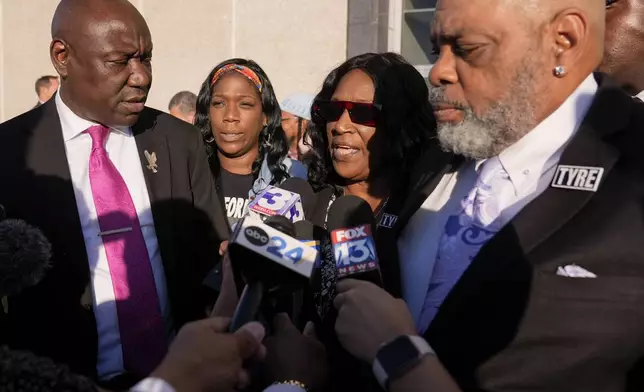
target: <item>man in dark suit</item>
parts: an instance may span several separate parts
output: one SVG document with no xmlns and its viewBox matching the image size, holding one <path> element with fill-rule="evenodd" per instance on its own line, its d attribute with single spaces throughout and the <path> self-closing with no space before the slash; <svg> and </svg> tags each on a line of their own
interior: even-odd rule
<svg viewBox="0 0 644 392">
<path fill-rule="evenodd" d="M 9 334 L 2 338 L 14 348 L 23 348 L 70 365 L 74 371 L 105 381 L 115 388 L 127 387 L 150 372 L 162 358 L 175 332 L 186 322 L 203 317 L 206 300 L 200 291 L 202 278 L 217 262 L 219 244 L 229 234 L 225 218 L 220 208 L 198 131 L 185 122 L 144 106 L 151 83 L 152 40 L 146 23 L 134 6 L 125 0 L 61 0 L 52 22 L 51 60 L 61 78 L 60 92 L 44 105 L 0 125 L 1 201 L 9 217 L 20 218 L 42 229 L 53 245 L 53 267 L 42 283 L 9 300 Z"/>
<path fill-rule="evenodd" d="M 380 324 L 354 322 L 356 306 L 341 309 L 337 328 L 360 358 L 373 358 L 380 345 L 413 329 L 435 350 L 438 359 L 464 391 L 607 392 L 643 390 L 644 335 L 644 246 L 644 185 L 642 149 L 644 141 L 644 106 L 602 75 L 593 75 L 603 54 L 604 0 L 549 0 L 541 1 L 439 0 L 431 36 L 440 55 L 430 74 L 431 98 L 438 124 L 436 145 L 418 164 L 406 202 L 401 209 L 386 212 L 398 218 L 392 227 L 380 226 L 377 235 L 382 272 L 387 291 L 406 300 L 409 323 L 382 298 L 349 290 L 337 304 L 360 303 L 357 298 L 369 297 L 375 305 L 362 304 Z M 377 306 L 385 310 L 373 316 Z"/>
</svg>

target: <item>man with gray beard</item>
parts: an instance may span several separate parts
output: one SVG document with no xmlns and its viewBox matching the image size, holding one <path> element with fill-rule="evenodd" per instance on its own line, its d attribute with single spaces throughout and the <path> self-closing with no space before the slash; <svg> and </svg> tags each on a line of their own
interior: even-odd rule
<svg viewBox="0 0 644 392">
<path fill-rule="evenodd" d="M 386 291 L 405 300 L 417 330 L 435 351 L 438 358 L 464 391 L 610 392 L 644 390 L 644 246 L 644 155 L 644 106 L 600 74 L 592 74 L 602 60 L 605 0 L 439 0 L 430 36 L 440 56 L 429 74 L 432 101 L 437 121 L 437 143 L 418 164 L 405 206 L 388 208 L 384 215 L 396 217 L 394 225 L 381 225 L 377 232 L 379 257 Z"/>
</svg>

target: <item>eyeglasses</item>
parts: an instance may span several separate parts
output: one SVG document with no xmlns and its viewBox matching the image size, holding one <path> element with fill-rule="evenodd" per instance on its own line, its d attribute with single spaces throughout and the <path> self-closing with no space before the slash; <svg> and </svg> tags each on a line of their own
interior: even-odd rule
<svg viewBox="0 0 644 392">
<path fill-rule="evenodd" d="M 313 106 L 313 112 L 327 122 L 331 122 L 338 121 L 346 109 L 348 111 L 350 119 L 354 123 L 366 126 L 375 127 L 377 121 L 382 109 L 382 105 L 377 104 L 345 101 L 317 101 Z"/>
</svg>

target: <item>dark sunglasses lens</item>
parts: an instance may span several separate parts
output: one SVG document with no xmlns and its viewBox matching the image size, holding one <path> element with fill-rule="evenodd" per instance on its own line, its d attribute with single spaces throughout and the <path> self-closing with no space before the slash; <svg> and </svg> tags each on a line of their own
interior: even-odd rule
<svg viewBox="0 0 644 392">
<path fill-rule="evenodd" d="M 327 102 L 322 102 L 318 103 L 317 107 L 317 111 L 318 115 L 324 119 L 325 121 L 330 122 L 337 121 L 341 116 L 344 110 L 344 108 L 341 102 L 331 101 Z"/>
<path fill-rule="evenodd" d="M 378 114 L 378 110 L 374 106 L 370 104 L 354 104 L 352 109 L 350 111 L 350 115 L 353 122 L 359 124 L 367 126 L 375 126 Z"/>
</svg>

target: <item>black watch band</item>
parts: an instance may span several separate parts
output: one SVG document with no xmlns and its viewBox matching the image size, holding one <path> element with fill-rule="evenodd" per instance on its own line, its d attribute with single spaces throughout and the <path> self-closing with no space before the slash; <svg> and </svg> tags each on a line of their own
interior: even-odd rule
<svg viewBox="0 0 644 392">
<path fill-rule="evenodd" d="M 390 383 L 390 382 L 402 376 L 417 365 L 426 355 L 434 355 L 434 352 L 424 339 L 419 336 L 402 335 L 391 341 L 383 345 L 379 350 L 372 366 L 373 373 L 381 386 L 387 391 Z"/>
</svg>

